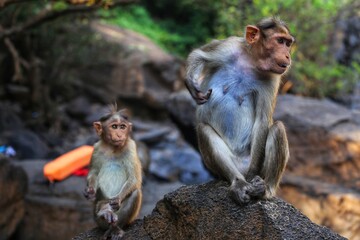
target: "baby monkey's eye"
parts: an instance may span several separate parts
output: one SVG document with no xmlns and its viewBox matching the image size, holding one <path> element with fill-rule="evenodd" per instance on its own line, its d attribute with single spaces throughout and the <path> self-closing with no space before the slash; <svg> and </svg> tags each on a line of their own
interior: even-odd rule
<svg viewBox="0 0 360 240">
<path fill-rule="evenodd" d="M 124 130 L 125 128 L 126 130 L 126 125 L 125 124 L 121 124 L 120 127 L 120 129 Z"/>
<path fill-rule="evenodd" d="M 113 129 L 117 129 L 118 127 L 118 125 L 114 124 L 110 126 L 112 127 L 111 128 Z"/>
</svg>

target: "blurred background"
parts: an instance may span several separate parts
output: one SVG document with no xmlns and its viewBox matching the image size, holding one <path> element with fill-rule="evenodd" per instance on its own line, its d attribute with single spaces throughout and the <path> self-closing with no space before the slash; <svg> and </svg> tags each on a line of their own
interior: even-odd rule
<svg viewBox="0 0 360 240">
<path fill-rule="evenodd" d="M 353 0 L 179 0 L 175 1 L 167 0 L 70 0 L 62 1 L 0 0 L 0 239 L 69 239 L 79 233 L 94 227 L 91 205 L 83 196 L 86 171 L 76 172 L 64 180 L 51 183 L 43 176 L 43 166 L 48 162 L 82 145 L 92 145 L 98 140 L 91 124 L 109 110 L 109 105 L 117 102 L 118 106 L 129 109 L 134 126 L 133 137 L 137 142 L 144 170 L 144 202 L 140 217 L 149 214 L 164 194 L 186 184 L 200 184 L 213 179 L 202 164 L 197 147 L 194 128 L 195 104 L 184 86 L 185 60 L 190 51 L 214 39 L 221 39 L 232 35 L 241 36 L 247 24 L 255 24 L 263 17 L 278 16 L 287 23 L 297 42 L 293 50 L 293 66 L 283 80 L 274 119 L 283 121 L 287 127 L 291 156 L 279 193 L 280 197 L 292 204 L 317 224 L 323 225 L 350 239 L 360 239 L 360 2 Z"/>
</svg>

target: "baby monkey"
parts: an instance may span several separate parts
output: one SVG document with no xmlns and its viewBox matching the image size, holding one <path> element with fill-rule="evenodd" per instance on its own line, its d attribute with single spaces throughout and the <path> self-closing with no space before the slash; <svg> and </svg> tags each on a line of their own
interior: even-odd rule
<svg viewBox="0 0 360 240">
<path fill-rule="evenodd" d="M 100 120 L 93 123 L 96 132 L 100 139 L 94 146 L 94 151 L 91 158 L 90 169 L 87 179 L 87 186 L 85 190 L 85 197 L 90 200 L 94 200 L 94 213 L 95 219 L 99 227 L 106 231 L 102 239 L 120 239 L 124 233 L 123 228 L 134 220 L 137 216 L 141 207 L 142 195 L 141 189 L 142 183 L 142 170 L 140 161 L 137 154 L 136 144 L 130 136 L 132 125 L 128 120 L 127 110 L 117 110 L 115 105 L 110 114 L 103 116 Z"/>
</svg>

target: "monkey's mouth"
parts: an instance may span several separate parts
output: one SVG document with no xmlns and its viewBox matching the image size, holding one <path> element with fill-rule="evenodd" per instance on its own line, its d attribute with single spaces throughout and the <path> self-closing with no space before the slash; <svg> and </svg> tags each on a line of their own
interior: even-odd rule
<svg viewBox="0 0 360 240">
<path fill-rule="evenodd" d="M 290 65 L 286 63 L 281 63 L 277 65 L 280 66 L 278 67 L 285 69 Z"/>
</svg>

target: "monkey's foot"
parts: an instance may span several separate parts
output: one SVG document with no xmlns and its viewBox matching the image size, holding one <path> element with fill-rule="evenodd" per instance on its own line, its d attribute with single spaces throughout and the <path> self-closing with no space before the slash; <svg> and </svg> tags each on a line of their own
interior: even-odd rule
<svg viewBox="0 0 360 240">
<path fill-rule="evenodd" d="M 102 215 L 101 217 L 103 217 L 109 224 L 113 224 L 117 222 L 118 221 L 118 217 L 114 212 L 107 210 L 109 211 L 105 211 Z"/>
<path fill-rule="evenodd" d="M 125 232 L 119 227 L 115 225 L 113 225 L 105 232 L 102 238 L 102 240 L 120 240 L 123 236 Z"/>
<path fill-rule="evenodd" d="M 250 185 L 246 186 L 247 188 L 246 190 L 248 194 L 249 195 L 254 198 L 260 198 L 264 196 L 265 196 L 266 190 L 266 186 L 265 182 L 261 177 L 257 176 L 256 176 L 250 181 Z"/>
<path fill-rule="evenodd" d="M 240 204 L 244 204 L 249 202 L 251 198 L 247 191 L 247 188 L 248 190 L 250 184 L 244 181 L 239 179 L 235 179 L 232 183 L 230 187 L 230 195 L 233 199 L 235 201 Z"/>
<path fill-rule="evenodd" d="M 248 203 L 251 199 L 264 197 L 266 192 L 266 185 L 263 179 L 262 180 L 259 176 L 255 176 L 250 182 L 251 183 L 243 183 L 238 181 L 232 184 L 230 188 L 231 197 L 238 203 L 243 204 Z"/>
<path fill-rule="evenodd" d="M 103 237 L 103 240 L 111 239 L 112 240 L 120 240 L 123 236 L 125 232 L 119 227 L 115 225 L 114 225 L 110 227 L 105 233 Z"/>
</svg>

